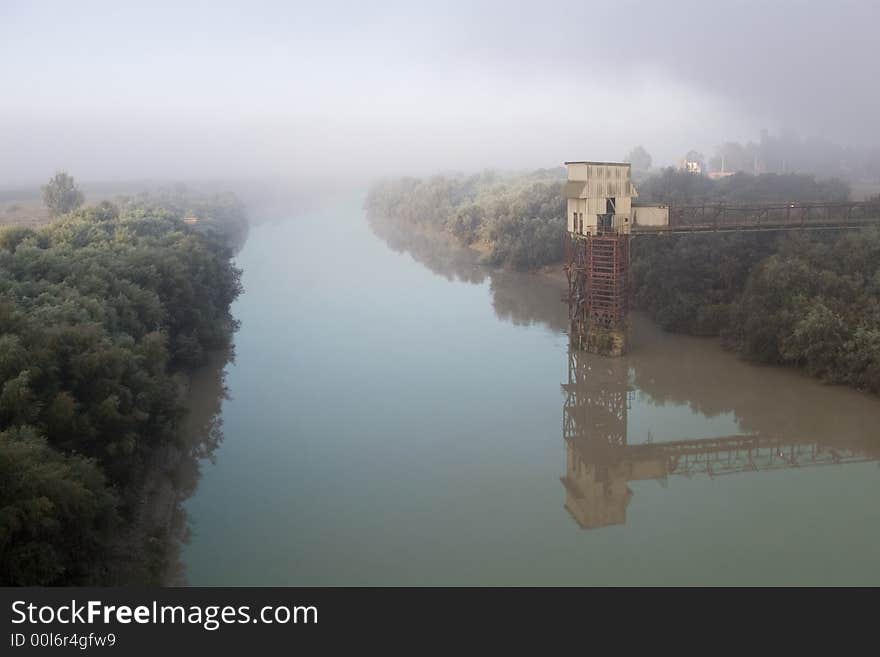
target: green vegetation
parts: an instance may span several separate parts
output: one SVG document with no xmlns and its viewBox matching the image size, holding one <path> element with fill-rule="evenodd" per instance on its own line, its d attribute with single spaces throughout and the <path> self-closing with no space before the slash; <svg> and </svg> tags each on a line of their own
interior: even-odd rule
<svg viewBox="0 0 880 657">
<path fill-rule="evenodd" d="M 124 212 L 137 214 L 145 208 L 160 208 L 175 217 L 183 219 L 196 233 L 209 235 L 236 250 L 243 245 L 247 237 L 249 226 L 243 204 L 235 194 L 229 193 L 200 194 L 181 183 L 173 186 L 142 193 L 133 197 L 122 197 L 118 200 Z"/>
<path fill-rule="evenodd" d="M 561 170 L 540 170 L 528 175 L 503 175 L 493 172 L 470 176 L 439 176 L 426 180 L 405 178 L 376 185 L 370 190 L 365 204 L 371 220 L 391 222 L 401 226 L 428 228 L 444 231 L 452 235 L 463 245 L 484 245 L 488 248 L 483 260 L 486 264 L 521 269 L 530 269 L 562 260 L 565 229 L 565 200 L 562 193 L 564 174 Z"/>
<path fill-rule="evenodd" d="M 638 203 L 690 204 L 705 202 L 748 203 L 799 201 L 844 201 L 848 199 L 850 190 L 847 184 L 837 179 L 818 181 L 812 176 L 803 174 L 777 174 L 773 173 L 756 176 L 740 173 L 718 180 L 666 168 L 638 185 L 639 194 Z"/>
<path fill-rule="evenodd" d="M 188 374 L 205 362 L 211 352 L 228 349 L 236 325 L 228 309 L 241 290 L 240 273 L 231 263 L 232 239 L 243 234 L 245 222 L 241 207 L 233 199 L 185 201 L 185 211 L 159 195 L 75 210 L 39 231 L 15 227 L 0 231 L 0 448 L 0 584 L 28 585 L 93 584 L 126 580 L 117 570 L 118 542 L 137 521 L 141 494 L 158 452 L 171 446 L 187 451 L 179 429 L 186 413 L 182 401 Z M 195 206 L 202 215 L 190 226 L 183 219 Z"/>
<path fill-rule="evenodd" d="M 697 335 L 717 335 L 730 319 L 731 304 L 740 296 L 754 267 L 777 250 L 777 238 L 772 234 L 697 235 L 640 237 L 632 241 L 632 290 L 634 306 L 646 312 L 666 330 Z"/>
<path fill-rule="evenodd" d="M 44 203 L 53 217 L 68 213 L 80 207 L 84 201 L 83 193 L 76 187 L 73 177 L 65 172 L 58 172 L 42 189 Z"/>
<path fill-rule="evenodd" d="M 700 335 L 720 335 L 725 345 L 744 357 L 757 362 L 795 366 L 828 382 L 846 384 L 880 394 L 880 229 L 841 233 L 792 234 L 773 240 L 753 235 L 717 236 L 683 236 L 634 242 L 633 273 L 636 304 L 645 309 L 664 329 Z"/>
</svg>

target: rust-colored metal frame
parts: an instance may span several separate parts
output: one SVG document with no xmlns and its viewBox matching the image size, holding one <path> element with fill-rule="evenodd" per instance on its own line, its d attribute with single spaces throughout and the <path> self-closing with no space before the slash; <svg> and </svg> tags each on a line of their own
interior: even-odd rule
<svg viewBox="0 0 880 657">
<path fill-rule="evenodd" d="M 595 235 L 575 236 L 569 234 L 566 240 L 564 269 L 568 283 L 569 318 L 576 331 L 584 332 L 591 327 L 613 330 L 625 330 L 628 308 L 629 254 L 629 235 L 608 232 Z"/>
</svg>

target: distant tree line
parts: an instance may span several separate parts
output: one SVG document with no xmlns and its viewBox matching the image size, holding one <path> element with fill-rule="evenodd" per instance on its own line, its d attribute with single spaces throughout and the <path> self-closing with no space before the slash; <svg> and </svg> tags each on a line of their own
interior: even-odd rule
<svg viewBox="0 0 880 657">
<path fill-rule="evenodd" d="M 563 195 L 564 171 L 559 169 L 537 171 L 527 175 L 501 174 L 490 171 L 470 176 L 437 176 L 426 180 L 406 178 L 384 182 L 373 187 L 368 194 L 365 206 L 371 217 L 394 222 L 403 227 L 425 227 L 447 232 L 464 245 L 485 246 L 486 253 L 483 260 L 486 264 L 521 269 L 531 269 L 562 260 L 565 225 L 565 199 Z"/>
<path fill-rule="evenodd" d="M 723 168 L 726 172 L 772 173 L 810 172 L 821 177 L 838 177 L 851 182 L 880 183 L 880 148 L 873 146 L 844 146 L 819 138 L 802 138 L 791 132 L 776 136 L 763 129 L 758 140 L 745 143 L 730 141 L 721 144 L 709 160 L 709 168 L 719 171 Z"/>
<path fill-rule="evenodd" d="M 201 193 L 182 183 L 178 184 L 159 188 L 130 197 L 124 196 L 119 198 L 118 202 L 124 212 L 132 211 L 137 212 L 144 208 L 160 208 L 183 220 L 189 225 L 194 232 L 204 234 L 214 234 L 220 241 L 236 250 L 243 245 L 247 237 L 250 225 L 247 219 L 244 205 L 234 193 Z"/>
<path fill-rule="evenodd" d="M 136 522 L 140 487 L 155 451 L 181 440 L 178 430 L 183 417 L 182 392 L 187 374 L 204 362 L 209 353 L 228 348 L 236 325 L 229 306 L 241 291 L 240 271 L 232 265 L 232 239 L 247 225 L 241 208 L 231 199 L 193 202 L 205 223 L 186 224 L 185 211 L 161 198 L 140 198 L 73 210 L 43 229 L 9 228 L 0 232 L 0 539 L 0 585 L 58 585 L 107 583 L 115 578 L 110 566 L 118 537 Z"/>
<path fill-rule="evenodd" d="M 807 173 L 824 178 L 837 178 L 875 190 L 880 186 L 880 147 L 860 145 L 843 146 L 819 137 L 802 138 L 790 131 L 777 135 L 770 134 L 768 130 L 762 130 L 758 139 L 744 142 L 726 141 L 717 146 L 709 159 L 694 149 L 684 154 L 684 160 L 695 161 L 701 165 L 703 173 L 710 171 L 732 173 L 740 172 L 754 175 L 773 173 L 780 174 Z M 632 163 L 634 177 L 640 183 L 651 170 L 652 158 L 642 146 L 636 146 L 625 156 L 624 161 Z"/>
<path fill-rule="evenodd" d="M 835 202 L 849 200 L 850 186 L 839 179 L 817 180 L 813 175 L 801 174 L 780 174 L 770 173 L 757 176 L 741 173 L 717 180 L 676 170 L 670 167 L 661 170 L 639 184 L 637 203 L 693 204 L 707 202 L 747 203 L 801 201 L 824 201 Z"/>
</svg>

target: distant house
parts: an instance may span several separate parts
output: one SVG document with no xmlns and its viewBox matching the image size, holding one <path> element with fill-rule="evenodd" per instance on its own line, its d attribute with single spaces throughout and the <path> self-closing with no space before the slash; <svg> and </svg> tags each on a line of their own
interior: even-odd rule
<svg viewBox="0 0 880 657">
<path fill-rule="evenodd" d="M 702 175 L 704 169 L 703 162 L 696 160 L 691 160 L 684 158 L 679 165 L 679 170 L 696 175 Z"/>
<path fill-rule="evenodd" d="M 193 215 L 188 215 L 183 218 L 184 223 L 191 225 L 195 224 L 199 222 L 199 218 Z"/>
</svg>

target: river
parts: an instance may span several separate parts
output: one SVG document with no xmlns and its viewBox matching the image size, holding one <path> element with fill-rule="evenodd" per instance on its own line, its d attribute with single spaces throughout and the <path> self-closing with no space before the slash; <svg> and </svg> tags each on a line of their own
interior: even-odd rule
<svg viewBox="0 0 880 657">
<path fill-rule="evenodd" d="M 185 508 L 193 531 L 181 555 L 187 582 L 194 585 L 522 585 L 880 584 L 876 547 L 880 542 L 880 400 L 845 388 L 826 386 L 789 370 L 748 365 L 721 349 L 716 341 L 664 334 L 642 316 L 632 316 L 631 354 L 617 361 L 569 351 L 561 283 L 539 275 L 485 271 L 468 253 L 425 236 L 405 238 L 367 224 L 357 195 L 320 208 L 266 220 L 254 227 L 239 257 L 245 290 L 233 309 L 242 326 L 235 339 L 235 362 L 226 368 L 228 399 L 222 400 L 223 439 Z"/>
</svg>

